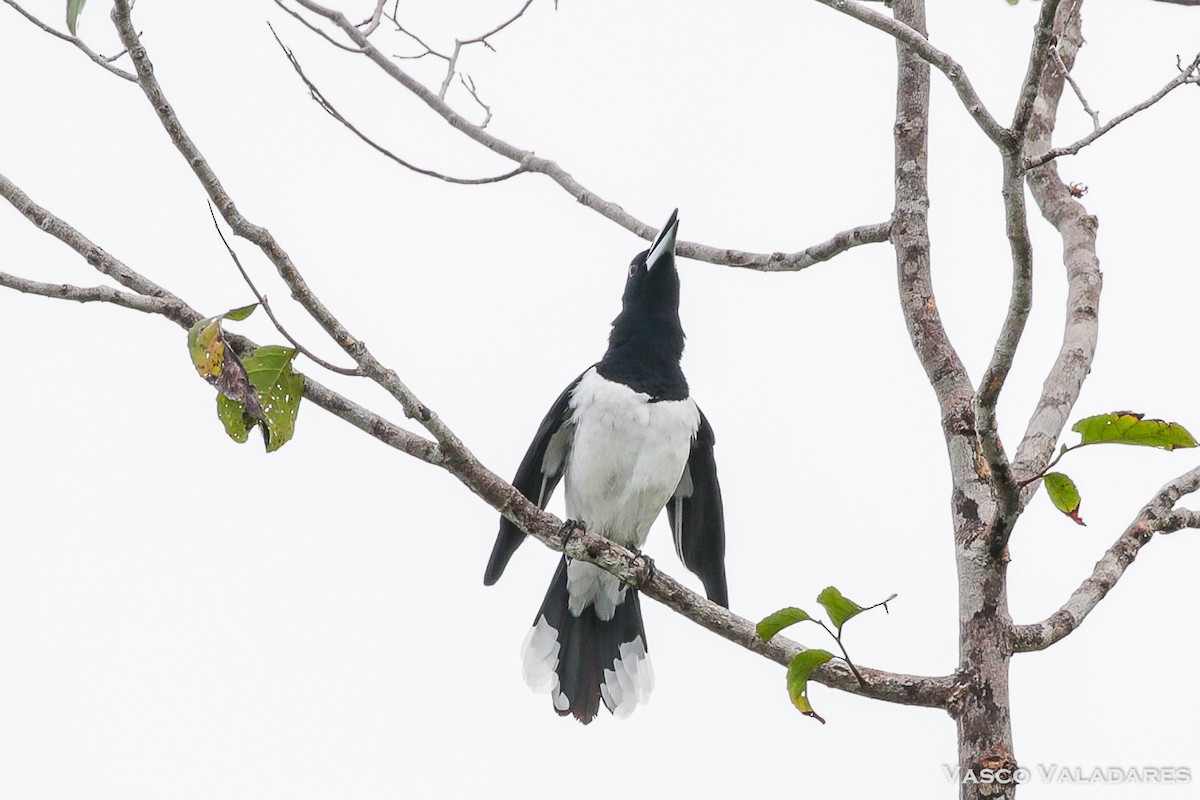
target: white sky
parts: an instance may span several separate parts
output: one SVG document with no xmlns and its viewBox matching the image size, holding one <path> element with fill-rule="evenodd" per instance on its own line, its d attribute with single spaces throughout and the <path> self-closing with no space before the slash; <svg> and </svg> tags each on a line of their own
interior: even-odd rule
<svg viewBox="0 0 1200 800">
<path fill-rule="evenodd" d="M 213 391 L 191 372 L 181 329 L 129 310 L 28 297 L 0 291 L 5 373 L 0 409 L 0 796 L 18 798 L 329 798 L 511 796 L 633 797 L 954 796 L 940 765 L 955 762 L 954 723 L 942 712 L 885 705 L 814 687 L 823 727 L 789 707 L 782 668 L 713 636 L 648 600 L 643 606 L 658 683 L 652 702 L 624 722 L 604 716 L 586 728 L 559 718 L 521 683 L 518 650 L 558 555 L 527 543 L 496 588 L 480 583 L 498 515 L 444 473 L 390 450 L 311 405 L 301 409 L 296 439 L 275 455 L 227 440 L 214 415 Z M 313 105 L 269 35 L 269 19 L 337 107 L 407 160 L 463 176 L 494 174 L 510 167 L 456 132 L 363 59 L 332 49 L 267 2 L 141 3 L 134 18 L 174 107 L 244 213 L 276 234 L 323 300 L 500 474 L 511 475 L 544 412 L 566 383 L 600 355 L 637 240 L 537 175 L 485 187 L 449 186 L 403 170 L 371 151 Z M 755 251 L 799 250 L 844 228 L 885 219 L 891 206 L 893 40 L 815 3 L 537 3 L 519 23 L 460 60 L 495 113 L 489 131 L 558 162 L 592 190 L 655 225 L 678 205 L 683 239 Z M 732 609 L 754 620 L 786 604 L 806 606 L 829 583 L 865 604 L 899 592 L 890 615 L 874 613 L 848 627 L 850 652 L 863 665 L 941 675 L 956 664 L 956 611 L 946 465 L 934 400 L 903 331 L 890 248 L 876 244 L 799 274 L 765 275 L 682 261 L 686 375 L 718 435 Z M 211 227 L 202 192 L 137 90 L 0 7 L 0 172 L 117 257 L 210 314 L 250 302 Z M 1196 333 L 1200 93 L 1188 86 L 1061 166 L 1065 179 L 1087 183 L 1105 277 L 1100 350 L 1075 417 L 1128 407 L 1200 428 Z M 1012 689 L 1016 753 L 1025 766 L 1187 766 L 1200 773 L 1195 629 L 1200 531 L 1155 540 L 1083 628 L 1048 652 L 1015 658 Z M 983 371 L 1007 301 L 1009 264 L 1000 211 L 998 158 L 935 72 L 930 155 L 935 279 L 941 313 L 974 378 Z M 1079 529 L 1037 497 L 1013 537 L 1010 600 L 1018 623 L 1055 611 L 1157 487 L 1198 462 L 1195 452 L 1087 450 L 1063 462 L 1085 496 Z M 1200 12 L 1154 2 L 1089 2 L 1077 77 L 1105 120 L 1150 95 L 1200 48 Z M 931 37 L 961 62 L 997 118 L 1009 120 L 1038 4 L 931 2 Z M 1002 404 L 1002 431 L 1012 452 L 1057 349 L 1066 287 L 1055 233 L 1034 214 L 1035 308 Z M 43 280 L 95 285 L 101 276 L 6 206 L 0 210 L 0 270 Z M 485 31 L 520 5 L 476 2 L 401 9 L 402 17 L 435 47 Z M 302 315 L 263 258 L 242 241 L 237 249 L 295 334 L 332 360 L 347 360 Z M 300 368 L 397 421 L 403 415 L 376 387 Z M 102 1 L 91 0 L 79 30 L 102 53 L 118 50 Z M 1114 786 L 1091 790 L 1106 799 L 1189 797 L 1194 787 Z M 1059 143 L 1087 133 L 1091 122 L 1071 97 L 1064 99 Z M 662 569 L 695 585 L 658 529 L 647 548 Z M 1033 782 L 1022 798 L 1079 797 L 1086 789 Z M 62 0 L 28 0 L 28 9 L 61 26 Z M 261 312 L 238 327 L 263 342 L 276 340 Z M 441 64 L 404 62 L 435 87 Z M 805 645 L 828 646 L 817 629 L 796 634 Z M 471 98 L 454 88 L 453 105 L 473 116 Z M 413 51 L 381 30 L 386 52 Z M 361 18 L 371 2 L 344 3 Z"/>
</svg>

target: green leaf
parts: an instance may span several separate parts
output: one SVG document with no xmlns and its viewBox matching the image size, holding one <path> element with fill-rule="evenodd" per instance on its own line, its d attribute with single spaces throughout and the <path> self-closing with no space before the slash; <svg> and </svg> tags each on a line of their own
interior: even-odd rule
<svg viewBox="0 0 1200 800">
<path fill-rule="evenodd" d="M 802 713 L 815 719 L 824 724 L 825 720 L 814 711 L 807 696 L 808 681 L 814 669 L 834 658 L 833 654 L 827 651 L 816 649 L 808 649 L 799 653 L 794 657 L 789 665 L 787 673 L 787 687 L 789 696 L 794 706 Z"/>
<path fill-rule="evenodd" d="M 245 405 L 222 394 L 217 394 L 217 409 L 218 417 L 224 426 L 228 435 L 238 443 L 245 443 L 248 439 L 250 430 L 257 424 L 257 420 L 247 414 Z"/>
<path fill-rule="evenodd" d="M 243 361 L 249 381 L 257 391 L 261 400 L 268 434 L 267 452 L 275 451 L 292 438 L 304 385 L 303 375 L 292 370 L 292 362 L 298 351 L 294 349 L 277 346 L 265 346 L 257 349 L 254 354 Z"/>
<path fill-rule="evenodd" d="M 228 311 L 222 317 L 229 320 L 236 321 L 242 321 L 249 317 L 257 307 L 258 302 L 252 304 Z"/>
<path fill-rule="evenodd" d="M 1196 439 L 1180 424 L 1156 419 L 1144 419 L 1142 414 L 1128 411 L 1122 411 L 1085 418 L 1072 425 L 1072 430 L 1081 434 L 1081 444 L 1111 443 L 1156 447 L 1168 449 L 1197 447 Z"/>
<path fill-rule="evenodd" d="M 66 22 L 69 30 L 72 36 L 77 36 L 77 20 L 86 0 L 68 0 L 66 11 Z"/>
<path fill-rule="evenodd" d="M 813 619 L 804 611 L 794 607 L 787 607 L 772 614 L 760 621 L 756 627 L 757 635 L 765 641 L 769 641 L 782 630 L 794 624 Z"/>
<path fill-rule="evenodd" d="M 1043 481 L 1048 494 L 1052 502 L 1058 510 L 1067 515 L 1079 525 L 1086 525 L 1079 514 L 1081 498 L 1074 482 L 1065 473 L 1053 472 L 1043 476 Z"/>
<path fill-rule="evenodd" d="M 844 623 L 864 610 L 861 606 L 845 597 L 834 586 L 828 586 L 817 596 L 817 602 L 823 606 L 835 627 L 840 630 Z"/>
</svg>

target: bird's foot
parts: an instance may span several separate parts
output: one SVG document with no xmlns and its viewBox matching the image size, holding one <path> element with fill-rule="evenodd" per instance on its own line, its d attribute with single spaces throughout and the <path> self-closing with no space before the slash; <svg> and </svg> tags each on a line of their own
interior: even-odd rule
<svg viewBox="0 0 1200 800">
<path fill-rule="evenodd" d="M 579 520 L 568 519 L 563 523 L 558 532 L 558 539 L 564 545 L 569 541 L 574 531 L 583 532 L 585 528 L 584 524 Z"/>
<path fill-rule="evenodd" d="M 639 562 L 640 569 L 642 573 L 640 583 L 644 584 L 650 582 L 655 576 L 657 572 L 657 568 L 654 561 L 647 555 L 639 550 L 635 550 L 635 561 Z"/>
</svg>

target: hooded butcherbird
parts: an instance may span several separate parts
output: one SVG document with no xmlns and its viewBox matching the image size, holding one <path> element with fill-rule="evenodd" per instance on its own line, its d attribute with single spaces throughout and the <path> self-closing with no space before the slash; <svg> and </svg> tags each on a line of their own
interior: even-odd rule
<svg viewBox="0 0 1200 800">
<path fill-rule="evenodd" d="M 565 479 L 567 517 L 626 547 L 641 550 L 653 522 L 666 506 L 677 552 L 686 566 L 702 580 L 709 599 L 727 608 L 723 511 L 713 452 L 715 434 L 691 396 L 680 363 L 685 338 L 678 315 L 680 282 L 675 264 L 677 210 L 658 234 L 651 248 L 638 254 L 630 264 L 619 316 L 613 321 L 606 355 L 565 388 L 542 422 L 513 480 L 513 486 L 543 509 L 560 480 Z M 596 717 L 601 699 L 612 714 L 625 717 L 647 698 L 653 682 L 637 591 L 595 565 L 562 558 L 523 647 L 524 677 L 533 689 L 550 692 L 555 710 L 586 724 Z M 483 580 L 493 585 L 526 535 L 504 517 Z"/>
</svg>

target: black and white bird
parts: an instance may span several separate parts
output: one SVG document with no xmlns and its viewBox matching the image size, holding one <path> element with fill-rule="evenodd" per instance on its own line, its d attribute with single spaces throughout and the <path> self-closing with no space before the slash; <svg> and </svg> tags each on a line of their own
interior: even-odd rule
<svg viewBox="0 0 1200 800">
<path fill-rule="evenodd" d="M 567 517 L 624 546 L 640 551 L 655 520 L 666 506 L 677 552 L 689 570 L 699 576 L 711 601 L 727 606 L 723 509 L 713 453 L 714 432 L 690 395 L 680 364 L 685 338 L 678 315 L 680 282 L 675 264 L 677 210 L 659 233 L 650 249 L 639 253 L 630 264 L 619 315 L 614 319 L 606 354 L 565 389 L 545 417 L 519 467 L 512 485 L 543 509 L 560 480 L 565 481 Z M 627 716 L 651 691 L 653 679 L 637 591 L 597 566 L 563 557 L 523 646 L 524 677 L 533 689 L 550 692 L 556 712 L 573 715 L 585 724 L 596 717 L 601 701 L 616 716 Z M 494 585 L 525 535 L 504 517 L 483 580 Z"/>
</svg>

